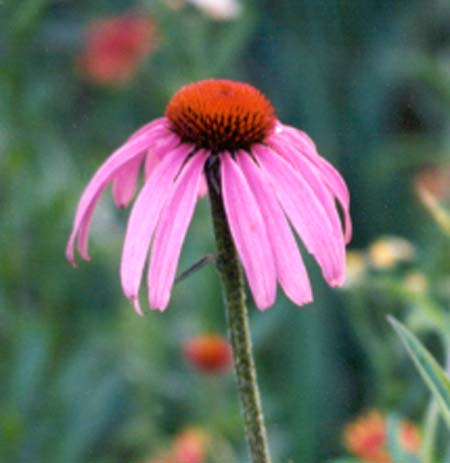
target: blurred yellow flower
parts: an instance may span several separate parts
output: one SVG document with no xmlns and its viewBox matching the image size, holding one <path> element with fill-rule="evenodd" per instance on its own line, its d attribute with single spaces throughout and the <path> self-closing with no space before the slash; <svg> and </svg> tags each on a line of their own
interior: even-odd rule
<svg viewBox="0 0 450 463">
<path fill-rule="evenodd" d="M 412 293 L 419 295 L 419 294 L 423 294 L 427 291 L 429 286 L 428 281 L 426 277 L 422 272 L 414 271 L 407 274 L 403 280 L 403 284 L 406 289 Z"/>
<path fill-rule="evenodd" d="M 178 11 L 182 9 L 185 5 L 185 0 L 164 0 L 164 4 L 170 9 L 176 11 Z"/>
<path fill-rule="evenodd" d="M 383 237 L 373 242 L 369 247 L 367 252 L 369 261 L 374 268 L 382 270 L 392 268 L 399 263 L 413 260 L 415 256 L 415 249 L 411 242 L 402 238 L 391 236 L 393 237 Z"/>
<path fill-rule="evenodd" d="M 362 251 L 354 250 L 349 250 L 346 254 L 346 277 L 344 287 L 348 288 L 353 287 L 357 285 L 363 281 L 366 275 L 367 266 L 366 261 L 365 255 Z"/>
</svg>

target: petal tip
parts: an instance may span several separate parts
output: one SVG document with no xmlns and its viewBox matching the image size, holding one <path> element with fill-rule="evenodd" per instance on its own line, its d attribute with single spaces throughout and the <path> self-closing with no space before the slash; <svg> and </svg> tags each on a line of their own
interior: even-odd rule
<svg viewBox="0 0 450 463">
<path fill-rule="evenodd" d="M 345 276 L 343 275 L 336 278 L 330 279 L 328 282 L 329 286 L 333 288 L 338 288 L 343 286 L 345 282 Z"/>
<path fill-rule="evenodd" d="M 131 296 L 130 298 L 132 301 L 134 308 L 136 312 L 139 316 L 144 316 L 144 314 L 140 305 L 139 298 L 137 295 L 133 295 L 135 296 Z"/>
<path fill-rule="evenodd" d="M 263 301 L 265 302 L 259 301 L 255 301 L 255 303 L 259 311 L 264 312 L 266 311 L 274 305 L 274 301 Z"/>
<path fill-rule="evenodd" d="M 66 256 L 66 257 L 70 264 L 74 269 L 78 268 L 78 265 L 73 256 Z"/>
</svg>

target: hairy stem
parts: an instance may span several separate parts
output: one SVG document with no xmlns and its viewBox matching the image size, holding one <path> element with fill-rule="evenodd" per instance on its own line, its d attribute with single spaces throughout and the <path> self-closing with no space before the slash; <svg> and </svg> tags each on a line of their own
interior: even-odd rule
<svg viewBox="0 0 450 463">
<path fill-rule="evenodd" d="M 254 364 L 245 298 L 243 274 L 229 229 L 219 187 L 220 183 L 218 162 L 207 169 L 207 175 L 213 223 L 218 253 L 217 264 L 221 277 L 224 290 L 229 331 L 233 350 L 234 363 L 240 397 L 244 419 L 247 438 L 253 463 L 270 463 L 268 443 Z"/>
</svg>

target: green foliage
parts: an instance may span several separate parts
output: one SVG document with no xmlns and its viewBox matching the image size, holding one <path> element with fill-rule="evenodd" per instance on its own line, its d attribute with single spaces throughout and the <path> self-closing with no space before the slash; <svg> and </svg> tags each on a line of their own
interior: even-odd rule
<svg viewBox="0 0 450 463">
<path fill-rule="evenodd" d="M 404 326 L 393 317 L 389 317 L 389 321 L 401 339 L 413 361 L 434 397 L 440 408 L 442 414 L 450 429 L 450 380 L 444 371 L 416 337 Z"/>
</svg>

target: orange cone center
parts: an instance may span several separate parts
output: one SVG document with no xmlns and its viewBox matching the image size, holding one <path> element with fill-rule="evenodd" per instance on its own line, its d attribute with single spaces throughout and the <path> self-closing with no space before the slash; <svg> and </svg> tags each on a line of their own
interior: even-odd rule
<svg viewBox="0 0 450 463">
<path fill-rule="evenodd" d="M 184 86 L 171 99 L 166 109 L 165 115 L 169 119 L 172 129 L 183 141 L 192 143 L 199 148 L 204 148 L 214 152 L 227 151 L 234 151 L 238 149 L 248 149 L 252 144 L 263 142 L 274 126 L 276 118 L 273 107 L 269 101 L 259 90 L 248 84 L 226 80 L 206 80 Z"/>
</svg>

